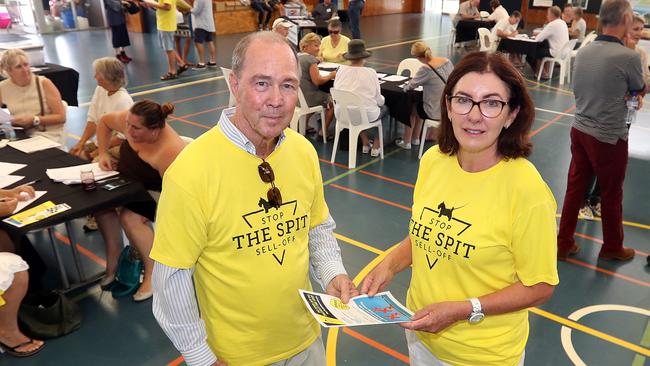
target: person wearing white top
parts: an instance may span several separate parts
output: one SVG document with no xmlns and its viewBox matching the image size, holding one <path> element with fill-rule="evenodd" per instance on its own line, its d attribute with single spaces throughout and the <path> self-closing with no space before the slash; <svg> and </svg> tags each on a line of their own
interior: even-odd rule
<svg viewBox="0 0 650 366">
<path fill-rule="evenodd" d="M 574 15 L 569 32 L 570 39 L 577 38 L 580 43 L 582 42 L 585 36 L 586 32 L 586 22 L 583 17 L 583 9 L 577 6 L 574 10 Z"/>
<path fill-rule="evenodd" d="M 479 19 L 480 17 L 478 7 L 480 3 L 480 0 L 468 0 L 463 2 L 459 5 L 459 9 L 457 13 L 452 22 L 455 28 L 460 20 L 466 20 Z"/>
<path fill-rule="evenodd" d="M 91 100 L 87 117 L 87 123 L 79 142 L 70 149 L 70 154 L 89 160 L 96 156 L 96 151 L 88 151 L 86 143 L 95 136 L 96 129 L 100 119 L 104 115 L 110 112 L 115 112 L 129 109 L 133 105 L 133 100 L 124 87 L 127 83 L 125 69 L 122 63 L 111 58 L 106 57 L 98 59 L 93 62 L 93 66 L 95 73 L 95 78 L 98 84 Z M 124 138 L 114 136 L 110 147 L 119 146 Z M 96 150 L 96 145 L 92 145 L 95 147 L 90 150 Z"/>
<path fill-rule="evenodd" d="M 561 49 L 569 40 L 569 33 L 567 25 L 560 17 L 562 13 L 559 7 L 554 6 L 548 9 L 547 14 L 548 23 L 536 37 L 536 42 L 548 41 L 549 46 L 548 50 L 544 48 L 538 52 L 538 65 L 536 69 L 539 70 L 539 65 L 543 57 L 558 57 Z M 542 78 L 546 79 L 550 78 L 547 70 L 548 62 L 543 73 Z"/>
<path fill-rule="evenodd" d="M 518 33 L 517 29 L 519 22 L 521 18 L 521 13 L 518 11 L 514 11 L 510 16 L 497 22 L 497 23 L 492 29 L 492 38 L 498 41 L 502 38 L 511 37 L 515 37 Z"/>
<path fill-rule="evenodd" d="M 492 0 L 491 2 L 490 0 L 490 5 L 493 11 L 488 17 L 487 19 L 491 21 L 500 22 L 501 20 L 508 19 L 509 15 L 507 10 L 501 5 L 499 0 Z"/>
<path fill-rule="evenodd" d="M 385 99 L 381 94 L 379 81 L 375 69 L 364 67 L 365 59 L 371 56 L 371 52 L 366 51 L 364 41 L 359 39 L 353 39 L 348 44 L 348 51 L 343 56 L 345 59 L 350 61 L 350 66 L 344 65 L 340 66 L 337 72 L 333 88 L 353 92 L 363 100 L 368 116 L 368 121 L 372 122 L 380 118 L 386 113 L 387 109 L 384 105 Z M 373 157 L 378 156 L 380 152 L 379 146 L 379 140 L 375 139 L 371 149 L 369 143 L 369 139 L 365 131 L 360 133 L 362 141 L 362 152 L 366 155 L 369 151 Z M 339 118 L 340 112 L 336 103 L 334 109 L 336 118 Z"/>
</svg>

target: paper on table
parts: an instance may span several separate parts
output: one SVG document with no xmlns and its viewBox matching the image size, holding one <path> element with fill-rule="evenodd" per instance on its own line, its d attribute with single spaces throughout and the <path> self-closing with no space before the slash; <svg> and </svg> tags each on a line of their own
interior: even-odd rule
<svg viewBox="0 0 650 366">
<path fill-rule="evenodd" d="M 319 70 L 319 73 L 321 77 L 328 77 L 330 73 L 330 71 Z"/>
<path fill-rule="evenodd" d="M 403 81 L 408 79 L 409 78 L 405 76 L 395 75 L 389 75 L 382 78 L 382 79 L 386 81 L 396 82 Z"/>
<path fill-rule="evenodd" d="M 54 141 L 48 139 L 42 136 L 35 136 L 30 138 L 16 141 L 9 142 L 8 145 L 16 149 L 25 153 L 30 153 L 47 149 L 52 148 L 60 147 L 61 145 Z"/>
<path fill-rule="evenodd" d="M 21 211 L 35 201 L 48 192 L 46 191 L 35 191 L 35 198 L 24 201 L 18 201 L 18 202 L 16 209 L 11 213 L 13 214 L 17 213 Z"/>
<path fill-rule="evenodd" d="M 320 68 L 329 69 L 335 69 L 342 65 L 340 65 L 340 64 L 328 62 L 322 62 L 318 64 L 319 69 Z"/>
<path fill-rule="evenodd" d="M 74 184 L 80 184 L 80 173 L 82 169 L 87 170 L 92 170 L 96 181 L 120 174 L 116 171 L 107 171 L 101 170 L 98 163 L 92 163 L 90 164 L 85 164 L 55 169 L 47 169 L 46 173 L 48 177 L 56 182 L 61 182 L 67 185 Z"/>
<path fill-rule="evenodd" d="M 16 171 L 25 167 L 26 167 L 26 164 L 18 164 L 14 163 L 0 162 L 0 176 L 3 175 L 8 175 Z"/>
<path fill-rule="evenodd" d="M 7 111 L 3 109 L 0 109 L 0 123 L 9 122 L 11 119 L 11 117 L 9 113 L 7 113 Z"/>
<path fill-rule="evenodd" d="M 387 74 L 383 73 L 377 73 L 378 80 L 379 79 L 381 79 L 387 76 Z"/>
<path fill-rule="evenodd" d="M 3 175 L 5 176 L 0 176 L 0 189 L 4 188 L 17 182 L 24 178 L 24 176 L 10 175 Z"/>
</svg>

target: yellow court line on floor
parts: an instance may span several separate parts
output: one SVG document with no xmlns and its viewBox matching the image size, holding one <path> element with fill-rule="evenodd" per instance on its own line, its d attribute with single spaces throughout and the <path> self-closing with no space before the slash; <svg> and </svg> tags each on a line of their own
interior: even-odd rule
<svg viewBox="0 0 650 366">
<path fill-rule="evenodd" d="M 424 41 L 449 37 L 448 35 L 439 35 L 441 36 L 428 37 L 426 38 L 414 39 L 401 42 L 393 43 L 380 46 L 378 46 L 367 48 L 367 50 L 375 50 L 392 47 L 400 45 L 413 43 L 419 41 Z"/>
<path fill-rule="evenodd" d="M 589 327 L 575 321 L 561 317 L 541 309 L 534 307 L 529 309 L 531 312 L 576 330 L 578 330 L 593 336 L 628 349 L 641 355 L 650 356 L 650 349 L 637 345 Z"/>
<path fill-rule="evenodd" d="M 638 354 L 650 357 L 650 349 L 632 343 L 571 320 L 546 311 L 536 307 L 530 307 L 530 312 L 556 322 L 560 324 L 580 331 L 587 334 L 630 350 Z M 365 266 L 355 277 L 353 281 L 357 287 L 361 280 L 382 260 L 393 250 L 400 244 L 398 243 L 393 246 L 386 251 L 382 251 L 370 245 L 336 234 L 339 239 L 350 244 L 370 251 L 378 256 Z M 328 333 L 326 348 L 327 366 L 336 366 L 336 347 L 338 335 L 338 328 L 331 328 Z"/>
<path fill-rule="evenodd" d="M 646 347 L 650 347 L 650 321 L 648 321 L 648 322 L 641 341 L 641 345 Z M 634 359 L 632 365 L 633 366 L 643 366 L 645 363 L 646 358 L 642 356 L 637 354 Z"/>
<path fill-rule="evenodd" d="M 650 230 L 650 225 L 635 222 L 629 221 L 625 221 L 624 219 L 623 224 L 623 225 L 640 228 L 643 229 Z M 597 221 L 602 222 L 601 218 L 596 217 L 592 220 L 585 220 L 588 221 Z M 556 213 L 556 218 L 561 218 L 561 213 Z"/>
<path fill-rule="evenodd" d="M 367 167 L 378 162 L 383 160 L 379 158 L 375 158 L 375 159 L 349 170 L 346 172 L 336 176 L 328 180 L 323 182 L 324 186 L 328 185 L 347 176 Z M 395 154 L 402 149 L 396 149 L 392 151 L 384 154 L 384 158 Z"/>
<path fill-rule="evenodd" d="M 536 80 L 526 79 L 528 81 L 536 85 L 537 86 L 546 88 L 560 92 L 561 92 L 568 95 L 574 95 L 573 91 L 569 89 L 565 89 L 544 84 L 544 83 L 537 82 Z"/>
</svg>

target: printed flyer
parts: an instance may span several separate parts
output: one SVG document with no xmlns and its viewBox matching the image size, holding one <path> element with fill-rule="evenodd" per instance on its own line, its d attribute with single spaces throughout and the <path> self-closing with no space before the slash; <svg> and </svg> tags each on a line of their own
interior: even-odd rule
<svg viewBox="0 0 650 366">
<path fill-rule="evenodd" d="M 381 292 L 372 297 L 365 295 L 354 297 L 346 304 L 336 297 L 325 294 L 299 290 L 300 295 L 309 310 L 318 322 L 325 327 L 337 327 L 382 324 L 409 322 L 413 313 L 409 310 L 397 300 L 393 296 L 390 292 Z"/>
</svg>

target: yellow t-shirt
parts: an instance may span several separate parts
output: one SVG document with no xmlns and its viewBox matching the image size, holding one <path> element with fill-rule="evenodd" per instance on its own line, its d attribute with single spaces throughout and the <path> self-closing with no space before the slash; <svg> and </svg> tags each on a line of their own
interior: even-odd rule
<svg viewBox="0 0 650 366">
<path fill-rule="evenodd" d="M 444 301 L 459 301 L 492 293 L 518 282 L 528 286 L 543 282 L 554 285 L 558 283 L 556 256 L 556 203 L 550 190 L 533 165 L 524 158 L 503 161 L 483 172 L 469 173 L 461 168 L 456 157 L 443 154 L 436 146 L 428 151 L 421 160 L 415 191 L 409 230 L 412 246 L 412 278 L 407 297 L 407 305 L 414 311 L 429 304 Z M 430 351 L 442 361 L 459 366 L 482 365 L 504 366 L 517 364 L 524 350 L 529 330 L 527 309 L 499 315 L 487 315 L 479 324 L 470 324 L 466 321 L 457 322 L 438 334 L 420 332 L 416 333 Z"/>
<path fill-rule="evenodd" d="M 258 173 L 260 158 L 244 151 L 228 140 L 219 128 L 213 128 L 183 150 L 164 175 L 162 193 L 158 207 L 155 241 L 150 255 L 154 260 L 175 268 L 195 268 L 194 280 L 199 307 L 207 329 L 208 343 L 219 359 L 226 361 L 230 365 L 265 365 L 291 357 L 307 348 L 320 335 L 320 328 L 301 301 L 297 289 L 310 289 L 308 235 L 310 229 L 326 220 L 329 214 L 324 198 L 321 174 L 316 152 L 308 140 L 291 130 L 285 130 L 286 138 L 267 159 L 275 174 L 275 184 L 281 191 L 283 203 L 280 209 L 265 207 L 267 195 L 271 185 L 262 181 Z"/>
<path fill-rule="evenodd" d="M 2 306 L 6 303 L 2 296 L 4 293 L 4 291 L 2 290 L 0 290 L 0 306 Z"/>
<path fill-rule="evenodd" d="M 156 9 L 156 13 L 157 29 L 160 31 L 167 31 L 171 32 L 176 31 L 177 27 L 176 18 L 176 0 L 158 0 L 159 5 L 165 4 L 169 4 L 173 7 L 169 10 Z"/>
<path fill-rule="evenodd" d="M 325 62 L 331 62 L 343 64 L 349 64 L 349 62 L 341 56 L 338 55 L 347 52 L 350 39 L 344 35 L 340 35 L 340 39 L 336 49 L 332 44 L 330 36 L 327 36 L 322 39 L 320 47 L 319 56 Z"/>
</svg>

